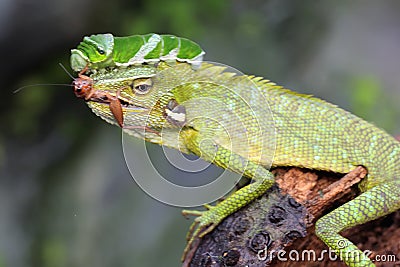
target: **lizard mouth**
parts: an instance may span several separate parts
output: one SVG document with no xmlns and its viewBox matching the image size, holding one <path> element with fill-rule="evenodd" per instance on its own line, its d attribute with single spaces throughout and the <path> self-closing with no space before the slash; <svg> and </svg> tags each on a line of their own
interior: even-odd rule
<svg viewBox="0 0 400 267">
<path fill-rule="evenodd" d="M 142 112 L 144 113 L 149 111 L 149 109 L 145 107 L 134 104 L 127 100 L 119 96 L 118 99 L 123 109 L 135 112 Z M 110 101 L 106 96 L 101 98 L 95 99 L 91 99 L 90 101 L 96 102 L 100 104 L 109 106 L 110 105 Z"/>
<path fill-rule="evenodd" d="M 149 110 L 150 109 L 134 104 L 130 103 L 132 102 L 127 101 L 122 98 L 118 97 L 120 98 L 118 98 L 120 102 L 122 107 L 126 109 L 133 110 L 140 112 L 140 111 L 145 112 Z"/>
</svg>

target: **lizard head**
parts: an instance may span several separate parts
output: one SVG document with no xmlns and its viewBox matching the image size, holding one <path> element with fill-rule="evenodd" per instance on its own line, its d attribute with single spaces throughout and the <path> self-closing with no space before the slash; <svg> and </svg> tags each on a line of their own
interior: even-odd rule
<svg viewBox="0 0 400 267">
<path fill-rule="evenodd" d="M 112 104 L 110 100 L 114 99 L 119 104 L 122 111 L 124 130 L 133 135 L 144 138 L 144 130 L 153 137 L 152 142 L 159 143 L 161 142 L 157 136 L 161 134 L 161 131 L 169 131 L 178 132 L 180 128 L 184 126 L 185 122 L 185 108 L 178 103 L 182 97 L 176 95 L 176 88 L 181 85 L 180 79 L 178 74 L 183 70 L 193 72 L 191 65 L 187 63 L 178 63 L 171 65 L 161 61 L 159 64 L 146 64 L 130 66 L 125 68 L 110 68 L 99 70 L 89 74 L 92 94 L 90 99 L 86 99 L 87 103 L 94 113 L 111 124 L 118 124 L 118 120 L 113 112 Z"/>
<path fill-rule="evenodd" d="M 95 34 L 97 35 L 86 36 L 76 49 L 71 49 L 71 55 L 70 62 L 71 66 L 74 71 L 79 72 L 83 70 L 87 66 L 92 68 L 97 65 L 106 64 L 112 58 L 112 54 L 114 45 L 114 38 L 112 34 Z"/>
</svg>

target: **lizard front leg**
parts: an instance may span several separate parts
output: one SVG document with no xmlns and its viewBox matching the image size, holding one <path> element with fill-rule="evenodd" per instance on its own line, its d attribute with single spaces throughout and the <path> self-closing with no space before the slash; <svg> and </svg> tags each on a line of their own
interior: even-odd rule
<svg viewBox="0 0 400 267">
<path fill-rule="evenodd" d="M 345 262 L 349 267 L 375 266 L 369 258 L 351 242 L 339 234 L 340 231 L 376 219 L 392 212 L 400 208 L 400 181 L 396 180 L 378 185 L 360 195 L 351 201 L 341 206 L 318 220 L 316 224 L 316 235 Z"/>
<path fill-rule="evenodd" d="M 185 215 L 194 215 L 198 216 L 192 225 L 187 236 L 188 242 L 183 254 L 182 259 L 183 260 L 196 238 L 200 238 L 210 232 L 225 218 L 246 205 L 261 195 L 274 184 L 274 178 L 273 174 L 262 166 L 254 162 L 250 161 L 239 155 L 227 149 L 212 142 L 211 139 L 204 139 L 194 130 L 190 129 L 180 135 L 184 138 L 184 142 L 188 149 L 205 160 L 213 163 L 223 168 L 228 169 L 234 172 L 240 173 L 249 178 L 256 181 L 231 194 L 224 200 L 215 206 L 205 205 L 209 209 L 205 211 L 185 210 L 181 213 Z"/>
</svg>

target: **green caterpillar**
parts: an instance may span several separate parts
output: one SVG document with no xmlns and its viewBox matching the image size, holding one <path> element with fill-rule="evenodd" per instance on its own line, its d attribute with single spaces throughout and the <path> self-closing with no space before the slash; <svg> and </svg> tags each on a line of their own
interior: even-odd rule
<svg viewBox="0 0 400 267">
<path fill-rule="evenodd" d="M 107 67 L 119 66 L 127 66 L 146 63 L 153 63 L 161 61 L 175 61 L 186 62 L 195 65 L 199 65 L 205 53 L 199 45 L 190 40 L 170 35 L 147 34 L 145 35 L 134 35 L 126 37 L 115 37 L 111 34 L 94 34 L 96 35 L 86 36 L 76 49 L 72 49 L 70 61 L 72 69 L 77 72 L 81 72 L 84 68 L 95 69 L 99 69 Z"/>
</svg>

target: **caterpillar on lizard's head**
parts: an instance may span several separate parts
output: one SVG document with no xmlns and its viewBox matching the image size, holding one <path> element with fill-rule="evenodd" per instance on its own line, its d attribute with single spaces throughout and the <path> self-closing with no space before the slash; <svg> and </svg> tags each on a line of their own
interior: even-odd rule
<svg viewBox="0 0 400 267">
<path fill-rule="evenodd" d="M 146 63 L 155 63 L 160 61 L 173 62 L 173 61 L 186 62 L 196 66 L 200 64 L 205 53 L 199 45 L 190 40 L 170 35 L 161 35 L 152 33 L 144 35 L 134 35 L 126 37 L 115 37 L 111 34 L 97 34 L 84 37 L 83 41 L 79 44 L 77 48 L 71 50 L 71 66 L 74 71 L 81 72 L 86 66 L 90 69 L 99 69 L 109 67 L 124 67 Z"/>
</svg>

